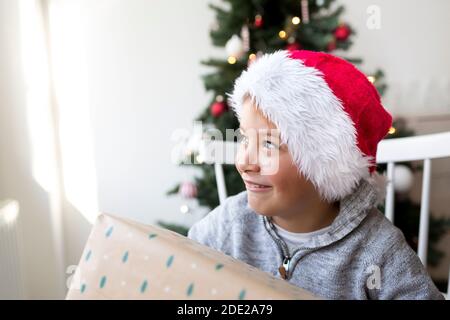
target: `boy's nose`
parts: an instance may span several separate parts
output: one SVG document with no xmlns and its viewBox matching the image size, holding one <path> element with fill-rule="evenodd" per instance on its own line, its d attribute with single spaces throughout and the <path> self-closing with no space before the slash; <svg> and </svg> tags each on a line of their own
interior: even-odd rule
<svg viewBox="0 0 450 320">
<path fill-rule="evenodd" d="M 241 164 L 240 171 L 242 172 L 251 173 L 249 172 L 255 173 L 259 173 L 260 169 L 259 165 L 255 164 L 246 163 L 242 165 Z"/>
<path fill-rule="evenodd" d="M 237 153 L 236 160 L 236 166 L 240 172 L 251 172 L 256 173 L 260 172 L 260 166 L 258 160 L 257 151 L 252 148 L 248 148 L 245 150 L 241 150 Z"/>
</svg>

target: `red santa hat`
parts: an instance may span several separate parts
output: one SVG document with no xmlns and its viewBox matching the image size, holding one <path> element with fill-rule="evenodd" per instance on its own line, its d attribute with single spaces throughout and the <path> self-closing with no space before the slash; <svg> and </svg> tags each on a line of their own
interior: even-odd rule
<svg viewBox="0 0 450 320">
<path fill-rule="evenodd" d="M 362 179 L 374 180 L 375 162 L 378 142 L 385 137 L 392 124 L 392 117 L 382 106 L 378 92 L 366 76 L 350 63 L 340 58 L 326 53 L 301 50 L 294 51 L 280 51 L 264 55 L 250 65 L 235 82 L 233 93 L 229 95 L 231 106 L 239 118 L 244 98 L 248 95 L 263 114 L 277 126 L 283 142 L 287 144 L 290 153 L 300 172 L 315 185 L 323 199 L 329 202 L 339 200 L 351 193 Z"/>
</svg>

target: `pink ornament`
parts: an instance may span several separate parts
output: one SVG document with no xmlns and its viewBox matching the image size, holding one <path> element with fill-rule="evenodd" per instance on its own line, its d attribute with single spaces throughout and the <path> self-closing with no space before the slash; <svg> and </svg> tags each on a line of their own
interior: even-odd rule
<svg viewBox="0 0 450 320">
<path fill-rule="evenodd" d="M 197 195 L 197 187 L 194 183 L 190 182 L 183 182 L 180 187 L 179 191 L 181 195 L 185 198 L 195 198 Z"/>
</svg>

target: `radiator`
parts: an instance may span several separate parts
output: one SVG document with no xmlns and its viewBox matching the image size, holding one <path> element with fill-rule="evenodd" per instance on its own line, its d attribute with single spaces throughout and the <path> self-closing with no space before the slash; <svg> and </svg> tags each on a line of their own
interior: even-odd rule
<svg viewBox="0 0 450 320">
<path fill-rule="evenodd" d="M 20 271 L 21 267 L 20 260 L 18 223 L 19 205 L 17 201 L 11 200 L 4 201 L 0 201 L 0 300 L 5 299 L 24 299 L 23 284 Z"/>
</svg>

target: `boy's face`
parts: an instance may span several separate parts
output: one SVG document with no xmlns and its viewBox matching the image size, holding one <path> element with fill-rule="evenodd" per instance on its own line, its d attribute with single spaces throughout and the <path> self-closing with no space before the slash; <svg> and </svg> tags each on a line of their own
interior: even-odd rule
<svg viewBox="0 0 450 320">
<path fill-rule="evenodd" d="M 250 99 L 246 99 L 241 113 L 240 128 L 241 135 L 240 144 L 236 158 L 236 166 L 247 188 L 248 202 L 251 208 L 260 214 L 270 216 L 288 216 L 297 214 L 302 207 L 319 198 L 318 194 L 313 185 L 300 174 L 285 144 L 282 145 L 277 127 L 262 114 L 253 104 Z"/>
</svg>

